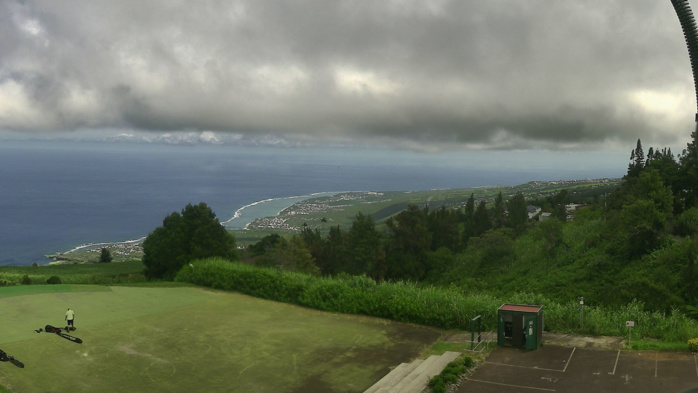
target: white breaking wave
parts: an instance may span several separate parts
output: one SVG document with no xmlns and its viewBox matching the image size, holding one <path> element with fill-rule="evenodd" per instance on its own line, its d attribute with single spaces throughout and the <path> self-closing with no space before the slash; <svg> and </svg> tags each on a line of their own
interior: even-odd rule
<svg viewBox="0 0 698 393">
<path fill-rule="evenodd" d="M 86 249 L 93 249 L 91 248 L 110 246 L 122 244 L 126 245 L 127 244 L 136 244 L 141 243 L 145 240 L 147 236 L 136 239 L 117 242 L 88 243 L 81 245 L 61 254 L 67 254 L 81 250 Z"/>
<path fill-rule="evenodd" d="M 259 205 L 276 201 L 288 200 L 292 200 L 299 199 L 295 203 L 303 200 L 310 199 L 316 197 L 326 196 L 330 196 L 350 191 L 335 191 L 333 192 L 321 192 L 304 195 L 300 195 L 287 197 L 273 198 L 262 200 L 246 205 L 240 208 L 234 213 L 233 217 L 225 221 L 221 222 L 222 226 L 228 224 L 237 219 L 241 219 L 243 210 Z M 278 216 L 281 212 L 290 206 L 285 206 L 275 213 L 275 216 Z M 255 218 L 262 218 L 260 217 L 252 217 Z"/>
</svg>

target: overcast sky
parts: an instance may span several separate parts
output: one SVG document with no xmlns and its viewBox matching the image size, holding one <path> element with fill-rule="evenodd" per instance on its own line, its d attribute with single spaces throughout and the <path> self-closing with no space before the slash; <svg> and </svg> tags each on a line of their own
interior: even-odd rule
<svg viewBox="0 0 698 393">
<path fill-rule="evenodd" d="M 591 150 L 618 149 L 630 151 L 639 137 L 645 146 L 684 148 L 693 130 L 696 107 L 690 64 L 681 27 L 669 0 L 211 0 L 0 0 L 0 131 L 11 134 L 48 136 L 66 132 L 131 135 L 144 132 L 177 135 L 179 131 L 214 139 L 288 141 L 295 143 L 384 145 L 419 150 L 476 149 Z"/>
</svg>

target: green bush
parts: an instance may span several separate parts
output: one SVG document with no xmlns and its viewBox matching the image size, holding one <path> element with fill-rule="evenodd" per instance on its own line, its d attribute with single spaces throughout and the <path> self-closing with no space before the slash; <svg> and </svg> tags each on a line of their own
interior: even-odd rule
<svg viewBox="0 0 698 393">
<path fill-rule="evenodd" d="M 431 389 L 432 393 L 445 392 L 447 384 L 453 384 L 457 382 L 460 375 L 464 374 L 473 364 L 473 360 L 469 356 L 462 359 L 450 362 L 439 375 L 437 375 L 430 379 L 428 385 Z"/>
<path fill-rule="evenodd" d="M 432 393 L 445 393 L 446 391 L 446 383 L 440 374 L 430 379 L 428 386 L 431 388 Z"/>
<path fill-rule="evenodd" d="M 60 278 L 61 277 L 55 276 L 51 276 L 50 278 L 46 280 L 46 283 L 49 284 L 61 284 L 62 282 Z"/>
<path fill-rule="evenodd" d="M 472 367 L 474 363 L 473 362 L 472 358 L 468 357 L 465 357 L 463 361 L 464 366 L 467 368 L 468 368 Z"/>
<path fill-rule="evenodd" d="M 689 345 L 692 351 L 694 352 L 698 352 L 698 338 L 694 338 L 689 340 L 688 341 Z"/>
<path fill-rule="evenodd" d="M 443 381 L 446 383 L 452 384 L 457 382 L 458 380 L 458 375 L 452 373 L 448 373 L 443 375 Z"/>
<path fill-rule="evenodd" d="M 443 379 L 441 375 L 436 375 L 429 380 L 428 385 L 429 387 L 433 389 L 435 385 L 440 384 L 438 383 L 443 383 Z"/>
<path fill-rule="evenodd" d="M 691 236 L 698 233 L 698 209 L 694 207 L 683 212 L 676 218 L 675 229 L 676 233 L 681 236 Z"/>
<path fill-rule="evenodd" d="M 449 329 L 468 329 L 471 318 L 482 315 L 482 330 L 497 330 L 497 310 L 505 301 L 487 294 L 466 294 L 456 287 L 445 288 L 421 285 L 409 282 L 376 282 L 366 277 L 344 277 L 340 279 L 315 276 L 266 268 L 260 268 L 216 258 L 193 261 L 194 269 L 187 265 L 179 271 L 176 280 L 219 289 L 238 292 L 262 298 L 333 312 L 365 315 Z M 543 306 L 546 331 L 568 332 L 598 335 L 625 336 L 627 332 L 625 321 L 634 320 L 633 339 L 649 338 L 683 342 L 698 336 L 698 323 L 677 310 L 666 313 L 645 311 L 644 302 L 634 301 L 621 307 L 584 307 L 584 331 L 579 330 L 579 304 L 575 299 L 563 304 L 551 301 L 541 295 L 528 293 L 511 294 L 507 299 L 506 303 L 539 304 Z"/>
<path fill-rule="evenodd" d="M 32 283 L 32 281 L 28 274 L 26 274 L 22 276 L 20 283 L 23 285 L 31 285 Z"/>
</svg>

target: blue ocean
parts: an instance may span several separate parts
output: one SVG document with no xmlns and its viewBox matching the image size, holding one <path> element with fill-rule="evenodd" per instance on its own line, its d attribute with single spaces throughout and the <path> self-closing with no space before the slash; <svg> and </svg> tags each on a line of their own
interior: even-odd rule
<svg viewBox="0 0 698 393">
<path fill-rule="evenodd" d="M 227 227 L 240 228 L 256 217 L 273 216 L 286 206 L 317 193 L 348 191 L 373 191 L 418 190 L 520 184 L 535 180 L 548 180 L 621 177 L 627 167 L 627 157 L 611 155 L 594 157 L 587 154 L 551 153 L 521 154 L 509 152 L 483 152 L 431 154 L 368 148 L 288 148 L 218 145 L 180 145 L 62 141 L 5 141 L 0 142 L 0 265 L 24 265 L 50 262 L 44 255 L 68 251 L 84 244 L 125 241 L 142 238 L 159 226 L 168 214 L 181 211 L 187 204 L 207 203 Z"/>
</svg>

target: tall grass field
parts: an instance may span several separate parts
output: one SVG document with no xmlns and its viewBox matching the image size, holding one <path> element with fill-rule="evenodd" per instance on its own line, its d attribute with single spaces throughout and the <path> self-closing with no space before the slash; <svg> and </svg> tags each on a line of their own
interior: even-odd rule
<svg viewBox="0 0 698 393">
<path fill-rule="evenodd" d="M 456 287 L 446 288 L 419 285 L 415 283 L 397 282 L 384 282 L 378 283 L 366 277 L 329 278 L 248 266 L 215 258 L 194 262 L 195 269 L 186 266 L 181 270 L 176 280 L 219 289 L 244 293 L 254 296 L 333 312 L 371 316 L 447 329 L 470 329 L 470 320 L 480 314 L 484 330 L 497 331 L 497 309 L 504 303 L 535 304 L 544 306 L 544 324 L 547 331 L 628 337 L 626 321 L 635 321 L 635 326 L 632 331 L 632 339 L 645 338 L 687 343 L 689 339 L 698 337 L 698 322 L 678 311 L 668 313 L 644 311 L 642 304 L 636 301 L 618 308 L 585 307 L 583 329 L 581 325 L 582 311 L 576 298 L 564 304 L 551 301 L 540 295 L 522 293 L 503 299 L 485 294 L 469 294 Z"/>
</svg>

